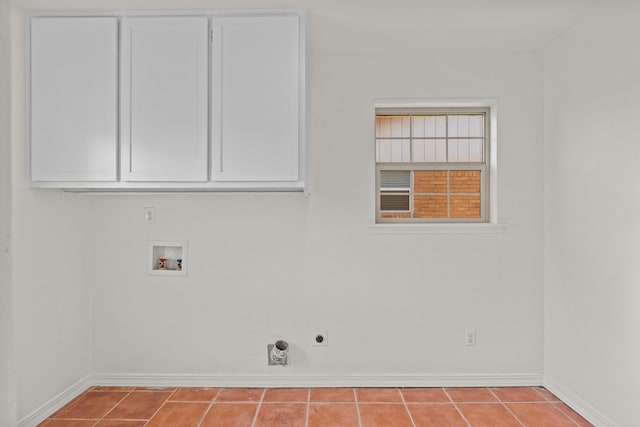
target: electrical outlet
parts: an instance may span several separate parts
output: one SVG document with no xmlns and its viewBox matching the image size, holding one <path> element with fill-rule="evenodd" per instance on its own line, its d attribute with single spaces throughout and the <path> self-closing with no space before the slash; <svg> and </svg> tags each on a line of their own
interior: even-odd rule
<svg viewBox="0 0 640 427">
<path fill-rule="evenodd" d="M 465 331 L 465 346 L 475 346 L 476 344 L 476 330 L 474 329 L 469 329 Z"/>
<path fill-rule="evenodd" d="M 313 333 L 312 346 L 328 346 L 328 332 L 325 330 L 314 330 Z"/>
<path fill-rule="evenodd" d="M 145 207 L 144 210 L 144 223 L 147 224 L 155 224 L 156 220 L 155 209 L 154 207 Z"/>
</svg>

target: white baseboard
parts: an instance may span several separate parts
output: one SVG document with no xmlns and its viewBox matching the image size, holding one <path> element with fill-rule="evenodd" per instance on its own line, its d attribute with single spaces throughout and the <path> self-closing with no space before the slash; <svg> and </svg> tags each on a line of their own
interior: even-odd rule
<svg viewBox="0 0 640 427">
<path fill-rule="evenodd" d="M 212 375 L 178 374 L 112 374 L 105 373 L 92 375 L 93 385 L 114 386 L 165 386 L 236 387 L 437 387 L 502 386 L 542 386 L 542 374 L 454 374 L 400 375 Z"/>
<path fill-rule="evenodd" d="M 551 378 L 545 376 L 543 383 L 544 387 L 554 394 L 575 411 L 592 424 L 597 427 L 622 427 L 576 394 L 563 386 L 558 382 Z"/>
<path fill-rule="evenodd" d="M 49 416 L 57 411 L 69 402 L 78 396 L 92 385 L 91 382 L 91 376 L 86 376 L 70 386 L 29 414 L 18 422 L 18 427 L 34 427 Z"/>
</svg>

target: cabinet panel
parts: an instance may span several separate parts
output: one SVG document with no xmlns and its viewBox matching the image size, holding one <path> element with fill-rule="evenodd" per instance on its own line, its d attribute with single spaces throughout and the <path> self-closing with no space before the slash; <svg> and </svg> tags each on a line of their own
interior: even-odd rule
<svg viewBox="0 0 640 427">
<path fill-rule="evenodd" d="M 122 168 L 122 179 L 128 181 L 207 181 L 208 152 L 208 18 L 203 17 L 132 17 L 123 19 L 122 58 L 122 114 L 121 118 Z"/>
<path fill-rule="evenodd" d="M 299 181 L 299 115 L 300 55 L 299 16 L 245 16 L 213 18 L 214 39 L 212 50 L 213 76 L 213 109 L 212 130 L 213 134 L 212 167 L 212 181 Z"/>
<path fill-rule="evenodd" d="M 117 177 L 117 53 L 117 19 L 112 17 L 43 17 L 31 19 L 31 58 L 30 101 L 31 176 L 33 181 L 115 181 Z"/>
</svg>

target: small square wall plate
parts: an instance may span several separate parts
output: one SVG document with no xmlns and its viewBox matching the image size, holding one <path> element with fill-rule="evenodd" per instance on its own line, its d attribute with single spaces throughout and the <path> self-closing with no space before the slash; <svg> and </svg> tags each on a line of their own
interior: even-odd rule
<svg viewBox="0 0 640 427">
<path fill-rule="evenodd" d="M 179 276 L 186 276 L 188 267 L 188 241 L 148 241 L 147 271 L 148 275 Z"/>
</svg>

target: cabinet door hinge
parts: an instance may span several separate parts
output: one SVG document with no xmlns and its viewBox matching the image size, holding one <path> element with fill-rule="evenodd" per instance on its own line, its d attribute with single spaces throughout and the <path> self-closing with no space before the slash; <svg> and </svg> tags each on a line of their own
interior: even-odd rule
<svg viewBox="0 0 640 427">
<path fill-rule="evenodd" d="M 210 42 L 213 43 L 214 39 L 214 34 L 213 30 L 210 30 Z"/>
</svg>

